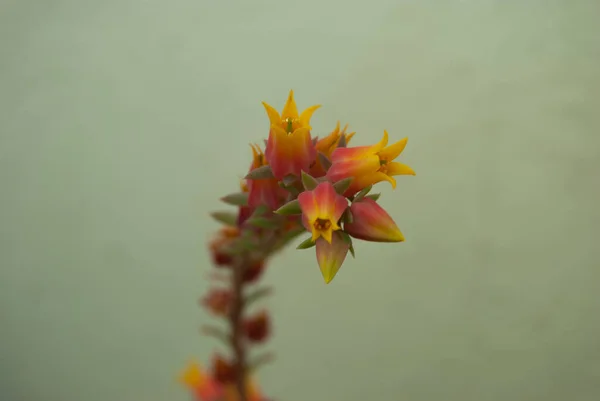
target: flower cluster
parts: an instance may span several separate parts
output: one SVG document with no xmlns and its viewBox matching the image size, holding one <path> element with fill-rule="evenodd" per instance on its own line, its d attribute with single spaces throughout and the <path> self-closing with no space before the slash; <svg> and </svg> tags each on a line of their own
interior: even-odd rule
<svg viewBox="0 0 600 401">
<path fill-rule="evenodd" d="M 240 184 L 240 191 L 223 197 L 222 201 L 238 208 L 235 212 L 219 211 L 211 215 L 224 225 L 209 245 L 213 263 L 221 272 L 228 272 L 230 277 L 216 276 L 228 283 L 223 287 L 214 286 L 202 302 L 208 311 L 229 321 L 230 331 L 227 335 L 214 327 L 204 330 L 231 345 L 232 355 L 229 359 L 216 355 L 211 373 L 204 372 L 198 365 L 192 365 L 184 376 L 184 382 L 192 388 L 200 401 L 264 401 L 250 377 L 260 361 L 247 361 L 246 348 L 250 345 L 264 342 L 270 334 L 270 319 L 265 310 L 247 318 L 243 313 L 249 305 L 270 292 L 268 288 L 260 287 L 250 291 L 258 282 L 269 258 L 304 232 L 309 236 L 298 245 L 298 249 L 315 248 L 317 261 L 325 284 L 333 280 L 349 253 L 354 256 L 353 239 L 377 242 L 403 242 L 404 237 L 394 221 L 378 203 L 379 194 L 369 194 L 374 185 L 386 181 L 396 188 L 396 176 L 416 174 L 409 166 L 396 161 L 408 142 L 406 138 L 388 145 L 388 133 L 384 130 L 382 140 L 374 145 L 348 147 L 354 135 L 338 124 L 330 134 L 322 138 L 312 137 L 310 122 L 312 115 L 320 106 L 312 106 L 299 113 L 291 90 L 281 113 L 263 102 L 269 121 L 269 133 L 264 149 L 258 144 L 251 145 L 252 159 L 247 174 Z"/>
</svg>

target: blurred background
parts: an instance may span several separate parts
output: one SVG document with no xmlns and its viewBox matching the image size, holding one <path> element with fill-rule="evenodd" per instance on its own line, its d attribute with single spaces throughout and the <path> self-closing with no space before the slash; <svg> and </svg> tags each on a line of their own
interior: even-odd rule
<svg viewBox="0 0 600 401">
<path fill-rule="evenodd" d="M 1 0 L 0 13 L 0 399 L 8 401 L 183 401 L 191 398 L 175 379 L 189 360 L 207 361 L 218 343 L 200 336 L 197 328 L 210 319 L 196 304 L 207 288 L 206 274 L 211 269 L 205 243 L 218 226 L 206 214 L 222 207 L 217 198 L 238 189 L 238 180 L 248 169 L 251 153 L 248 144 L 267 138 L 268 122 L 261 100 L 281 109 L 289 90 L 294 88 L 299 109 L 318 103 L 324 106 L 313 116 L 313 135 L 327 135 L 339 120 L 357 132 L 354 145 L 375 143 L 387 128 L 392 140 L 410 137 L 401 160 L 416 169 L 417 177 L 400 177 L 397 191 L 381 183 L 382 202 L 408 238 L 402 245 L 356 244 L 357 258 L 348 260 L 332 284 L 324 285 L 313 252 L 290 249 L 273 260 L 265 278 L 277 291 L 267 304 L 274 314 L 275 336 L 269 346 L 279 359 L 259 373 L 266 394 L 283 401 L 502 401 L 549 400 L 595 401 L 600 399 L 600 179 L 600 2 L 596 1 L 349 1 L 67 0 Z"/>
</svg>

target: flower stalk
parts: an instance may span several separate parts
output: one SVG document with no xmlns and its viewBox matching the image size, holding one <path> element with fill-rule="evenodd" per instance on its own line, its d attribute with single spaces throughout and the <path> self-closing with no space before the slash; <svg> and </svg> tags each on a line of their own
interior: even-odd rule
<svg viewBox="0 0 600 401">
<path fill-rule="evenodd" d="M 291 91 L 282 113 L 263 102 L 269 121 L 269 136 L 264 150 L 258 145 L 251 145 L 252 157 L 248 172 L 240 186 L 241 191 L 220 198 L 225 204 L 238 208 L 236 212 L 214 211 L 211 216 L 223 225 L 209 245 L 213 263 L 216 269 L 229 275 L 225 281 L 222 274 L 213 274 L 214 282 L 202 304 L 209 312 L 227 323 L 228 333 L 212 326 L 204 328 L 205 333 L 224 340 L 229 349 L 229 358 L 215 354 L 212 368 L 206 372 L 197 364 L 191 364 L 181 379 L 192 391 L 198 401 L 267 401 L 252 378 L 257 366 L 272 360 L 272 354 L 258 356 L 254 362 L 248 362 L 249 349 L 254 345 L 265 342 L 271 334 L 270 318 L 266 310 L 249 317 L 247 308 L 271 292 L 269 287 L 252 288 L 259 282 L 270 258 L 300 235 L 306 235 L 296 249 L 313 249 L 323 279 L 327 285 L 337 276 L 349 253 L 355 257 L 354 240 L 388 243 L 403 242 L 405 238 L 390 215 L 378 204 L 379 194 L 369 194 L 374 185 L 386 181 L 396 187 L 395 176 L 415 174 L 410 167 L 395 161 L 406 147 L 406 138 L 388 146 L 388 134 L 386 130 L 378 145 L 347 147 L 355 133 L 346 134 L 347 126 L 341 129 L 339 122 L 331 134 L 321 139 L 311 137 L 310 117 L 321 106 L 313 106 L 299 113 Z"/>
</svg>

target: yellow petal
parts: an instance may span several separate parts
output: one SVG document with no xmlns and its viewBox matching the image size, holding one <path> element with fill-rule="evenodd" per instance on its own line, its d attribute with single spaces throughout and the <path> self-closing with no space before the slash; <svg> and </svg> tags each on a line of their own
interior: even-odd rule
<svg viewBox="0 0 600 401">
<path fill-rule="evenodd" d="M 281 120 L 285 120 L 289 118 L 293 120 L 298 118 L 298 113 L 296 104 L 294 100 L 293 91 L 294 90 L 290 90 L 288 98 L 284 107 L 281 114 Z"/>
<path fill-rule="evenodd" d="M 310 124 L 310 120 L 314 112 L 322 106 L 320 105 L 313 105 L 302 112 L 299 118 L 302 125 L 307 127 L 311 130 Z"/>
<path fill-rule="evenodd" d="M 190 363 L 186 369 L 180 377 L 180 381 L 185 385 L 191 388 L 196 388 L 200 386 L 204 381 L 204 374 L 202 370 L 198 364 L 194 363 Z"/>
<path fill-rule="evenodd" d="M 270 121 L 271 126 L 272 125 L 281 125 L 281 118 L 277 110 L 265 102 L 262 102 L 263 105 L 266 111 Z"/>
<path fill-rule="evenodd" d="M 332 236 L 333 230 L 332 232 L 331 226 L 330 228 L 322 232 L 321 231 L 321 235 L 330 245 L 332 241 Z"/>
<path fill-rule="evenodd" d="M 405 138 L 385 148 L 379 152 L 380 158 L 384 160 L 391 161 L 399 156 L 406 146 L 408 138 Z"/>
<path fill-rule="evenodd" d="M 392 162 L 387 164 L 387 174 L 391 176 L 400 175 L 416 175 L 412 168 L 404 164 L 396 162 Z"/>
<path fill-rule="evenodd" d="M 384 129 L 384 133 L 383 137 L 380 142 L 370 147 L 371 152 L 375 153 L 379 153 L 380 152 L 384 149 L 388 142 L 388 133 Z"/>
</svg>

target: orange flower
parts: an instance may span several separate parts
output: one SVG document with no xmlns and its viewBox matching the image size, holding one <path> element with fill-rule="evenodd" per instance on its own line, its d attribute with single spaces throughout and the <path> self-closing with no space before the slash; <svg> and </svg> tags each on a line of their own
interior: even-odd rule
<svg viewBox="0 0 600 401">
<path fill-rule="evenodd" d="M 323 237 L 328 243 L 332 242 L 332 232 L 340 229 L 338 222 L 348 205 L 347 199 L 337 193 L 330 182 L 322 182 L 313 190 L 304 192 L 299 195 L 298 199 L 302 212 L 303 223 L 307 230 L 312 233 L 312 240 L 316 241 L 319 237 Z"/>
<path fill-rule="evenodd" d="M 382 140 L 377 144 L 370 146 L 364 146 L 348 148 L 338 148 L 334 150 L 331 157 L 332 165 L 327 173 L 327 178 L 334 182 L 349 177 L 354 178 L 350 186 L 345 195 L 349 196 L 368 186 L 383 181 L 388 181 L 394 189 L 396 186 L 396 181 L 393 177 L 399 175 L 415 175 L 415 172 L 407 165 L 394 161 L 401 153 L 404 149 L 407 143 L 407 137 L 391 145 L 386 147 L 388 140 L 388 134 L 385 130 Z"/>
<path fill-rule="evenodd" d="M 375 242 L 400 242 L 404 241 L 404 237 L 396 224 L 386 211 L 373 200 L 369 198 L 363 198 L 361 201 L 351 203 L 350 210 L 353 217 L 353 222 L 344 224 L 344 231 L 355 238 Z"/>
<path fill-rule="evenodd" d="M 261 205 L 267 205 L 273 210 L 277 209 L 282 203 L 287 193 L 278 184 L 277 178 L 268 178 L 266 179 L 254 179 L 248 180 L 246 184 L 248 189 L 248 206 L 251 208 L 255 208 Z M 258 145 L 251 145 L 253 156 L 253 160 L 250 167 L 250 171 L 268 164 L 267 163 L 265 156 Z"/>
<path fill-rule="evenodd" d="M 346 131 L 348 125 L 344 126 L 344 128 L 340 130 L 340 122 L 338 121 L 334 130 L 327 136 L 317 141 L 315 147 L 316 151 L 321 153 L 328 158 L 331 157 L 332 152 L 336 149 L 343 136 L 347 145 L 355 134 L 354 132 L 347 134 Z M 310 172 L 312 177 L 321 177 L 326 174 L 326 170 L 324 166 L 322 166 L 320 159 L 317 157 L 315 162 L 311 168 Z"/>
<path fill-rule="evenodd" d="M 270 121 L 270 131 L 265 152 L 266 157 L 274 175 L 279 181 L 289 174 L 298 175 L 303 171 L 309 171 L 309 167 L 315 158 L 316 152 L 310 134 L 310 118 L 314 112 L 320 105 L 310 106 L 299 115 L 293 96 L 293 91 L 290 91 L 288 98 L 281 115 L 271 106 L 264 102 L 263 103 Z"/>
</svg>

